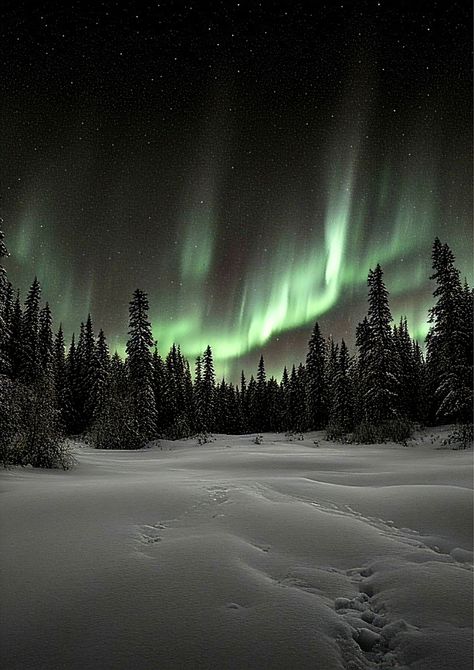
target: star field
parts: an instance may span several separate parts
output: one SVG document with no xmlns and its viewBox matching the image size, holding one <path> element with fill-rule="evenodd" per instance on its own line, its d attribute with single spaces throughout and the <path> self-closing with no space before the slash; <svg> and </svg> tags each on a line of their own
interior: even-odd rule
<svg viewBox="0 0 474 670">
<path fill-rule="evenodd" d="M 57 320 L 69 336 L 90 311 L 96 326 L 104 328 L 112 348 L 122 350 L 126 337 L 127 303 L 137 285 L 149 293 L 154 334 L 163 352 L 176 340 L 191 358 L 211 343 L 219 371 L 235 377 L 242 366 L 253 366 L 263 352 L 270 373 L 303 358 L 313 320 L 319 319 L 324 333 L 349 339 L 366 308 L 366 272 L 379 261 L 383 265 L 395 317 L 406 313 L 413 335 L 423 339 L 430 300 L 430 246 L 436 234 L 452 246 L 463 274 L 472 282 L 472 73 L 471 10 L 464 2 L 381 2 L 101 2 L 39 2 L 33 10 L 25 3 L 7 3 L 1 11 L 1 132 L 0 205 L 11 256 L 7 268 L 12 282 L 25 290 L 36 273 Z"/>
</svg>

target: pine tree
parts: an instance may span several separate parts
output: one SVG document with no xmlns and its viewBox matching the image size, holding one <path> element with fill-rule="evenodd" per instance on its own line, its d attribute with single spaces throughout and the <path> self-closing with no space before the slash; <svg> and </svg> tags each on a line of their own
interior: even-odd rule
<svg viewBox="0 0 474 670">
<path fill-rule="evenodd" d="M 308 353 L 306 359 L 306 420 L 301 419 L 301 426 L 300 430 L 304 428 L 304 424 L 310 430 L 314 430 L 322 428 L 326 425 L 328 413 L 327 402 L 327 381 L 325 371 L 325 343 L 320 331 L 319 324 L 316 322 L 310 339 Z"/>
<path fill-rule="evenodd" d="M 437 300 L 429 315 L 430 329 L 426 339 L 427 357 L 427 378 L 428 394 L 432 401 L 429 410 L 431 420 L 462 422 L 472 422 L 472 306 L 468 297 L 469 291 L 462 288 L 459 273 L 454 264 L 455 257 L 448 245 L 442 243 L 436 238 L 432 249 L 433 273 L 431 279 L 436 281 L 437 286 L 433 294 Z"/>
<path fill-rule="evenodd" d="M 202 432 L 204 428 L 204 420 L 203 416 L 204 410 L 203 404 L 202 383 L 202 360 L 200 356 L 197 356 L 195 365 L 194 392 L 195 418 L 195 427 L 198 432 Z"/>
<path fill-rule="evenodd" d="M 22 343 L 20 376 L 22 381 L 26 383 L 31 384 L 38 380 L 41 374 L 41 363 L 39 355 L 39 319 L 41 288 L 36 276 L 26 298 L 21 330 L 22 334 Z"/>
<path fill-rule="evenodd" d="M 254 399 L 255 407 L 253 413 L 255 418 L 256 429 L 259 433 L 268 430 L 268 415 L 267 392 L 267 387 L 265 367 L 263 355 L 261 355 L 258 366 L 256 382 L 255 398 Z"/>
<path fill-rule="evenodd" d="M 103 449 L 129 449 L 140 448 L 143 444 L 143 436 L 137 424 L 134 405 L 134 392 L 131 387 L 127 367 L 121 360 L 116 351 L 110 360 L 109 372 L 107 380 L 105 397 L 94 417 L 91 433 L 92 440 L 96 448 Z"/>
<path fill-rule="evenodd" d="M 52 322 L 52 314 L 48 303 L 46 303 L 44 307 L 40 312 L 39 317 L 38 353 L 40 367 L 43 375 L 50 377 L 53 373 L 53 345 Z"/>
<path fill-rule="evenodd" d="M 106 401 L 109 388 L 109 378 L 110 360 L 109 351 L 105 335 L 102 329 L 100 329 L 95 350 L 95 357 L 93 384 L 91 388 L 90 403 L 90 412 L 93 422 L 96 417 L 100 415 L 103 407 Z"/>
<path fill-rule="evenodd" d="M 22 330 L 23 316 L 20 299 L 19 291 L 17 291 L 16 299 L 15 299 L 11 316 L 8 347 L 8 351 L 10 370 L 10 374 L 13 379 L 18 379 L 21 373 L 23 345 L 23 334 Z"/>
<path fill-rule="evenodd" d="M 246 424 L 246 428 L 249 432 L 253 432 L 257 430 L 256 426 L 255 407 L 256 385 L 255 378 L 251 375 L 247 388 L 246 396 L 245 411 L 245 415 L 244 419 Z"/>
<path fill-rule="evenodd" d="M 156 435 L 156 415 L 155 400 L 153 390 L 153 370 L 151 349 L 154 345 L 150 323 L 148 319 L 148 311 L 149 307 L 147 296 L 142 290 L 136 288 L 129 306 L 129 337 L 126 347 L 128 368 L 129 372 L 133 405 L 133 415 L 136 429 L 140 437 L 140 442 L 144 444 Z"/>
<path fill-rule="evenodd" d="M 326 402 L 328 421 L 329 423 L 331 410 L 334 399 L 333 394 L 333 381 L 338 367 L 339 347 L 331 336 L 328 339 L 326 343 L 325 379 L 326 393 Z"/>
<path fill-rule="evenodd" d="M 211 347 L 208 345 L 204 353 L 203 360 L 202 398 L 202 413 L 203 429 L 207 432 L 211 432 L 214 430 L 215 416 L 214 397 L 215 383 L 215 377 L 212 353 Z"/>
<path fill-rule="evenodd" d="M 280 386 L 280 395 L 281 417 L 281 429 L 286 431 L 290 430 L 290 423 L 291 425 L 290 416 L 289 391 L 290 385 L 288 371 L 286 365 L 283 370 Z"/>
<path fill-rule="evenodd" d="M 9 374 L 11 370 L 8 352 L 8 348 L 10 333 L 7 313 L 8 307 L 8 291 L 9 284 L 6 271 L 0 262 L 0 374 Z M 4 241 L 4 234 L 0 229 L 0 260 L 8 256 L 9 254 Z"/>
<path fill-rule="evenodd" d="M 78 376 L 77 380 L 78 400 L 78 406 L 80 414 L 81 432 L 85 432 L 89 430 L 92 424 L 94 409 L 94 390 L 96 385 L 97 369 L 97 355 L 95 338 L 91 315 L 89 313 L 87 319 L 81 331 L 78 347 L 77 358 L 78 356 Z"/>
<path fill-rule="evenodd" d="M 59 412 L 60 421 L 63 428 L 67 432 L 69 428 L 72 400 L 68 380 L 65 347 L 64 336 L 61 323 L 55 337 L 53 351 L 53 374 L 56 402 Z"/>
<path fill-rule="evenodd" d="M 81 420 L 78 407 L 79 401 L 79 369 L 78 354 L 75 339 L 75 335 L 73 332 L 70 346 L 66 358 L 66 383 L 69 395 L 70 401 L 64 408 L 66 412 L 64 419 L 67 434 L 77 435 L 81 429 Z M 83 324 L 81 324 L 81 329 L 83 332 Z"/>
<path fill-rule="evenodd" d="M 370 335 L 366 357 L 365 386 L 364 398 L 365 404 L 365 418 L 368 423 L 375 426 L 379 426 L 388 420 L 395 419 L 398 400 L 398 385 L 395 355 L 391 325 L 392 318 L 389 307 L 388 292 L 383 281 L 383 272 L 379 263 L 374 270 L 370 270 L 368 278 L 369 298 L 368 322 L 370 330 Z"/>
<path fill-rule="evenodd" d="M 400 318 L 399 324 L 393 328 L 393 340 L 397 363 L 399 386 L 397 410 L 400 416 L 407 418 L 413 421 L 418 419 L 419 373 L 418 362 L 415 357 L 416 352 L 409 334 L 406 318 Z"/>
<path fill-rule="evenodd" d="M 274 432 L 280 431 L 282 426 L 281 416 L 282 412 L 281 401 L 281 396 L 279 386 L 277 381 L 273 376 L 267 381 L 266 392 L 267 396 L 266 398 L 268 411 L 267 420 L 267 430 Z"/>
<path fill-rule="evenodd" d="M 334 374 L 331 381 L 331 400 L 328 430 L 328 436 L 334 439 L 339 439 L 352 430 L 353 426 L 353 382 L 351 374 L 351 362 L 347 346 L 342 339 L 337 362 L 334 368 Z"/>
<path fill-rule="evenodd" d="M 359 323 L 356 329 L 356 345 L 358 348 L 358 358 L 354 368 L 354 425 L 360 425 L 366 420 L 365 403 L 365 395 L 367 388 L 367 381 L 366 377 L 368 365 L 371 337 L 371 331 L 367 317 L 364 317 L 363 321 Z"/>
<path fill-rule="evenodd" d="M 157 344 L 155 341 L 152 364 L 153 366 L 153 389 L 155 401 L 157 428 L 158 432 L 162 431 L 166 423 L 165 402 L 165 378 L 166 374 L 165 367 L 163 360 L 159 354 Z"/>
</svg>

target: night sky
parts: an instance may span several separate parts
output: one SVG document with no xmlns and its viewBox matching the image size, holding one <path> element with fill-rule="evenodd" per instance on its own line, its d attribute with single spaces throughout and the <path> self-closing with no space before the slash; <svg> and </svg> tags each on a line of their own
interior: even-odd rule
<svg viewBox="0 0 474 670">
<path fill-rule="evenodd" d="M 269 373 L 280 374 L 282 365 L 301 361 L 314 320 L 318 319 L 324 333 L 353 343 L 354 329 L 366 310 L 366 280 L 369 267 L 382 263 L 395 317 L 406 313 L 413 336 L 424 338 L 433 287 L 429 281 L 431 244 L 436 234 L 452 246 L 463 274 L 472 282 L 472 83 L 471 3 L 429 0 L 413 2 L 197 2 L 37 2 L 35 8 L 20 1 L 3 3 L 0 13 L 1 113 L 0 210 L 11 256 L 6 263 L 10 280 L 24 292 L 36 273 L 56 319 L 70 336 L 90 310 L 96 328 L 104 328 L 112 350 L 124 351 L 130 294 L 138 286 L 149 293 L 154 334 L 163 355 L 175 340 L 192 359 L 211 343 L 219 372 L 235 379 L 242 365 L 250 374 L 263 352 Z"/>
</svg>

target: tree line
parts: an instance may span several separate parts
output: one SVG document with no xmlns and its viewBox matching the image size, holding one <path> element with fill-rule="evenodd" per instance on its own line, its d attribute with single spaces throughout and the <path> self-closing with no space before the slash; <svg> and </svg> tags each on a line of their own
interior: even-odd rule
<svg viewBox="0 0 474 670">
<path fill-rule="evenodd" d="M 242 373 L 238 386 L 223 380 L 217 382 L 210 345 L 196 360 L 192 368 L 176 343 L 163 358 L 152 335 L 147 294 L 137 288 L 129 305 L 129 326 L 125 360 L 110 354 L 104 331 L 96 333 L 90 314 L 67 347 L 61 325 L 53 335 L 53 317 L 48 303 L 42 304 L 40 282 L 35 278 L 23 303 L 0 266 L 0 458 L 4 464 L 29 464 L 42 467 L 70 467 L 71 459 L 63 438 L 80 434 L 100 449 L 135 449 L 158 437 L 181 438 L 199 434 L 204 441 L 209 433 L 298 432 L 326 429 L 328 439 L 376 442 L 392 439 L 403 441 L 411 434 L 414 424 L 456 423 L 464 427 L 472 425 L 473 293 L 465 281 L 463 285 L 450 247 L 436 239 L 432 248 L 434 303 L 427 316 L 430 326 L 426 341 L 426 358 L 409 333 L 406 318 L 393 325 L 388 293 L 380 264 L 368 273 L 368 312 L 356 330 L 356 354 L 351 354 L 345 342 L 324 337 L 317 322 L 312 330 L 305 362 L 282 371 L 281 380 L 267 378 L 263 355 L 259 361 L 255 376 Z M 0 257 L 9 256 L 0 231 Z"/>
</svg>

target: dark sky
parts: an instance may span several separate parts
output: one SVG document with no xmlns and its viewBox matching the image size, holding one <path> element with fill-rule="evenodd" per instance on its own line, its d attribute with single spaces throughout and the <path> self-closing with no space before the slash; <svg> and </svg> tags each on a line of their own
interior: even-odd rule
<svg viewBox="0 0 474 670">
<path fill-rule="evenodd" d="M 96 327 L 104 327 L 112 349 L 122 350 L 126 337 L 128 299 L 137 285 L 149 293 L 154 334 L 163 354 L 174 340 L 193 358 L 210 342 L 220 371 L 234 378 L 243 364 L 250 372 L 263 352 L 269 372 L 279 373 L 281 364 L 301 361 L 312 325 L 317 318 L 325 334 L 353 341 L 353 331 L 366 310 L 366 278 L 369 267 L 382 263 L 395 317 L 406 313 L 412 333 L 421 339 L 426 332 L 426 311 L 431 302 L 430 247 L 436 234 L 453 247 L 460 269 L 472 282 L 472 13 L 467 2 L 292 2 L 38 2 L 35 7 L 16 1 L 1 4 L 1 121 L 0 207 L 11 255 L 7 269 L 12 282 L 24 291 L 37 273 L 56 318 L 70 335 L 90 310 Z"/>
</svg>

